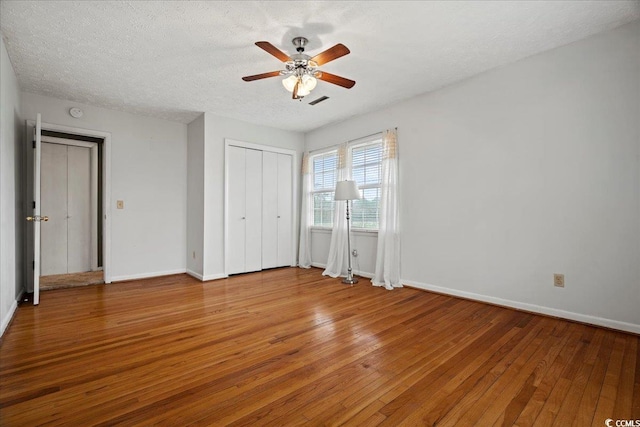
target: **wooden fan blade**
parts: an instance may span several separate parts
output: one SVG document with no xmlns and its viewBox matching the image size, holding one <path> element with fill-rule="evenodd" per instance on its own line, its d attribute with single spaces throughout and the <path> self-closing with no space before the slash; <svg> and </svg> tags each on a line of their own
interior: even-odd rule
<svg viewBox="0 0 640 427">
<path fill-rule="evenodd" d="M 338 58 L 346 55 L 350 53 L 350 51 L 347 47 L 342 44 L 336 44 L 336 45 L 315 56 L 310 60 L 316 62 L 320 66 Z"/>
<path fill-rule="evenodd" d="M 291 61 L 292 59 L 286 54 L 267 41 L 259 41 L 254 43 L 259 47 L 283 62 Z"/>
<path fill-rule="evenodd" d="M 242 80 L 247 81 L 252 81 L 267 78 L 280 76 L 280 71 L 274 71 L 272 72 L 263 73 L 261 74 L 242 77 Z"/>
<path fill-rule="evenodd" d="M 341 86 L 348 89 L 352 88 L 356 82 L 352 80 L 348 79 L 323 71 L 320 75 L 317 76 L 318 79 L 337 85 Z"/>
</svg>

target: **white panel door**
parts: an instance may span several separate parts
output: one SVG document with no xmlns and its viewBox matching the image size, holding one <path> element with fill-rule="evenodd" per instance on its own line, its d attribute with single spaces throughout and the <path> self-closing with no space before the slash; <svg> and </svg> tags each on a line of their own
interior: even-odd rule
<svg viewBox="0 0 640 427">
<path fill-rule="evenodd" d="M 67 181 L 68 185 L 67 200 L 67 261 L 67 272 L 71 273 L 91 271 L 92 217 L 91 200 L 91 149 L 86 147 L 67 146 Z"/>
<path fill-rule="evenodd" d="M 245 272 L 258 271 L 262 269 L 262 161 L 262 151 L 249 149 L 246 149 L 245 153 L 246 157 L 246 183 L 245 194 L 246 198 L 245 203 L 246 207 L 245 266 Z"/>
<path fill-rule="evenodd" d="M 227 163 L 227 174 L 228 180 L 227 187 L 228 191 L 227 224 L 228 228 L 227 261 L 227 274 L 235 274 L 245 272 L 245 243 L 246 239 L 245 226 L 246 222 L 245 205 L 246 198 L 245 193 L 246 182 L 245 149 L 233 146 L 228 146 Z"/>
<path fill-rule="evenodd" d="M 50 219 L 41 226 L 41 255 L 40 253 L 41 263 L 40 275 L 67 274 L 67 187 L 68 183 L 67 164 L 67 149 L 65 145 L 41 143 L 41 209 Z"/>
<path fill-rule="evenodd" d="M 34 132 L 33 146 L 34 150 L 33 165 L 33 216 L 26 219 L 32 221 L 34 226 L 33 231 L 33 294 L 33 305 L 39 305 L 39 295 L 40 291 L 39 287 L 40 267 L 41 262 L 40 257 L 41 230 L 40 226 L 41 214 L 41 137 L 42 130 L 41 127 L 41 115 L 39 112 L 36 117 L 36 122 Z"/>
<path fill-rule="evenodd" d="M 278 189 L 277 193 L 278 203 L 278 235 L 277 242 L 278 266 L 287 266 L 292 265 L 292 226 L 293 222 L 292 213 L 292 156 L 285 154 L 278 154 Z"/>
<path fill-rule="evenodd" d="M 42 143 L 41 156 L 41 197 L 42 209 L 48 213 L 49 220 L 41 229 L 41 267 L 40 276 L 91 271 L 92 241 L 92 198 L 91 149 L 86 147 L 69 146 L 61 144 Z"/>
<path fill-rule="evenodd" d="M 278 153 L 263 151 L 263 191 L 262 196 L 263 206 L 262 213 L 263 211 L 262 222 L 263 226 L 262 239 L 262 269 L 273 268 L 279 266 L 278 261 Z"/>
</svg>

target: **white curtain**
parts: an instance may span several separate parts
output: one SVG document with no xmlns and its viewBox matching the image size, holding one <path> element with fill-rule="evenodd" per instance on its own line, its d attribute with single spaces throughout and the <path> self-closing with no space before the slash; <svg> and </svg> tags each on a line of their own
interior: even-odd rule
<svg viewBox="0 0 640 427">
<path fill-rule="evenodd" d="M 332 232 L 329 253 L 326 267 L 322 274 L 335 278 L 341 276 L 343 269 L 343 265 L 346 258 L 347 246 L 347 236 L 346 201 L 335 201 Z M 349 179 L 350 173 L 348 169 L 347 154 L 347 145 L 343 144 L 338 148 L 337 163 L 336 180 L 340 181 Z"/>
<path fill-rule="evenodd" d="M 303 268 L 311 268 L 310 236 L 313 212 L 311 212 L 312 202 L 312 192 L 312 177 L 309 152 L 304 152 L 302 162 L 302 197 L 301 206 L 300 229 L 300 237 L 298 257 L 298 265 Z"/>
<path fill-rule="evenodd" d="M 393 130 L 388 130 L 383 133 L 383 152 L 381 186 L 381 195 L 379 211 L 379 228 L 375 272 L 372 282 L 374 286 L 380 286 L 390 290 L 396 287 L 402 287 L 400 280 L 400 245 L 398 203 L 398 155 L 397 132 Z"/>
</svg>

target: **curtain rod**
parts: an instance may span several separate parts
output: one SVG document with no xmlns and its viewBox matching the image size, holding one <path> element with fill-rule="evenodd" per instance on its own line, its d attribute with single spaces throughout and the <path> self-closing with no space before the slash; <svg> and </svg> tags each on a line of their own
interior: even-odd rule
<svg viewBox="0 0 640 427">
<path fill-rule="evenodd" d="M 374 136 L 378 134 L 382 134 L 386 129 L 381 131 L 380 131 L 364 136 L 354 139 L 346 141 L 347 144 L 355 142 L 364 139 Z M 337 144 L 325 147 L 320 148 L 315 150 L 309 151 L 309 155 L 310 154 L 320 151 L 329 150 L 335 147 L 339 147 L 342 143 L 341 144 Z M 392 128 L 397 131 L 397 127 Z"/>
<path fill-rule="evenodd" d="M 380 134 L 389 129 L 384 129 L 386 130 L 379 131 L 368 135 L 351 140 L 347 141 L 347 143 L 350 143 L 364 139 L 374 136 L 378 134 Z M 397 127 L 395 127 L 394 130 L 397 130 Z"/>
</svg>

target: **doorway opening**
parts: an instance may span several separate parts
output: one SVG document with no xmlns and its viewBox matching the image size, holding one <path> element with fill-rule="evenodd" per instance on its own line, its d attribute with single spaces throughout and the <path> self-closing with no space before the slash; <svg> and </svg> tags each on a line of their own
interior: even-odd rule
<svg viewBox="0 0 640 427">
<path fill-rule="evenodd" d="M 36 270 L 36 255 L 34 243 L 35 227 L 27 227 L 25 248 L 26 292 L 34 295 L 33 302 L 37 305 L 39 289 L 46 290 L 102 283 L 111 283 L 110 262 L 110 217 L 108 208 L 110 200 L 110 133 L 47 123 L 42 123 L 37 134 L 35 121 L 27 120 L 28 149 L 25 158 L 26 186 L 25 213 L 33 212 L 41 223 L 38 240 L 38 266 Z M 36 147 L 36 134 L 40 140 L 38 161 L 34 162 L 36 150 L 31 150 L 33 133 L 33 148 Z M 37 169 L 39 188 L 34 195 L 34 184 Z M 44 163 L 42 157 L 43 146 L 45 148 Z"/>
<path fill-rule="evenodd" d="M 41 227 L 40 262 L 40 290 L 47 290 L 104 283 L 101 246 L 103 225 L 101 200 L 103 192 L 101 182 L 102 146 L 105 139 L 43 130 L 41 136 L 41 210 L 48 213 L 49 221 Z"/>
</svg>

